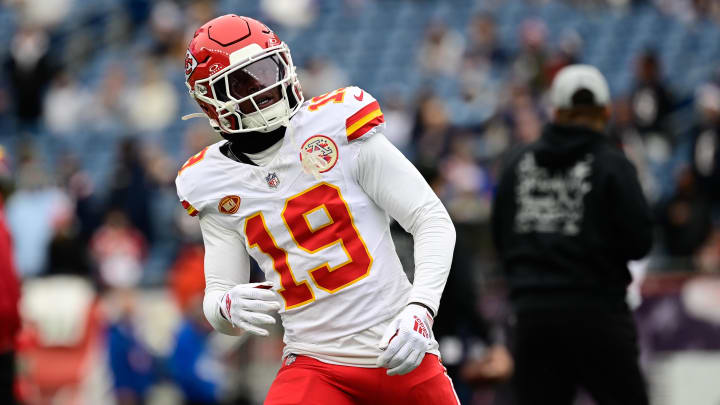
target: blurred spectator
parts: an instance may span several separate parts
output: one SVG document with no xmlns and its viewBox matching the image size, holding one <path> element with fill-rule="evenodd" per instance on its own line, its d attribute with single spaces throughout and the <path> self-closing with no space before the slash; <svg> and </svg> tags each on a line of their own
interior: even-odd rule
<svg viewBox="0 0 720 405">
<path fill-rule="evenodd" d="M 474 248 L 468 245 L 463 246 L 461 242 L 453 256 L 452 268 L 441 303 L 444 309 L 443 315 L 438 317 L 434 326 L 434 332 L 439 342 L 444 365 L 447 367 L 449 376 L 453 379 L 455 389 L 461 404 L 474 404 L 474 390 L 479 387 L 488 386 L 502 382 L 510 378 L 513 367 L 513 360 L 504 344 L 498 340 L 490 325 L 480 312 L 476 281 L 471 259 L 463 253 Z M 460 232 L 472 230 L 459 227 Z"/>
<path fill-rule="evenodd" d="M 496 161 L 499 156 L 507 150 L 511 143 L 511 130 L 505 118 L 499 114 L 495 114 L 483 123 L 482 130 L 482 138 L 478 140 L 480 146 L 476 152 L 478 159 L 489 161 L 492 163 Z M 494 175 L 493 177 L 493 182 L 494 184 Z"/>
<path fill-rule="evenodd" d="M 413 129 L 414 158 L 413 163 L 422 170 L 428 168 L 436 168 L 441 157 L 447 153 L 452 129 L 449 119 L 445 103 L 440 99 L 431 94 L 420 94 L 420 102 Z"/>
<path fill-rule="evenodd" d="M 143 284 L 156 285 L 165 282 L 167 270 L 173 260 L 179 244 L 187 240 L 188 236 L 183 229 L 179 229 L 177 211 L 177 204 L 171 204 L 177 201 L 177 193 L 174 181 L 177 175 L 177 161 L 167 154 L 165 149 L 156 145 L 151 145 L 144 150 L 144 159 L 148 178 L 150 183 L 151 197 L 148 201 L 148 217 L 152 240 L 148 240 L 149 254 L 143 276 Z M 186 214 L 186 218 L 193 219 Z M 190 224 L 191 227 L 199 224 Z"/>
<path fill-rule="evenodd" d="M 144 25 L 149 17 L 150 13 L 150 7 L 153 0 L 127 0 L 123 2 L 127 12 L 130 18 L 136 25 L 131 28 L 138 29 Z"/>
<path fill-rule="evenodd" d="M 457 72 L 460 66 L 465 45 L 463 37 L 456 31 L 448 27 L 444 22 L 438 21 L 434 21 L 427 27 L 424 38 L 418 53 L 419 63 L 424 74 L 429 75 L 437 74 L 445 76 L 452 76 Z"/>
<path fill-rule="evenodd" d="M 113 379 L 115 393 L 118 405 L 139 405 L 145 403 L 144 399 L 148 390 L 156 381 L 155 360 L 148 349 L 137 336 L 133 320 L 133 316 L 136 311 L 137 304 L 135 294 L 132 290 L 115 290 L 113 306 L 119 310 L 116 319 L 111 322 L 107 330 L 107 348 L 109 352 L 109 361 Z"/>
<path fill-rule="evenodd" d="M 720 230 L 714 228 L 712 233 L 705 243 L 698 252 L 695 259 L 695 263 L 699 271 L 709 273 L 716 273 L 720 271 Z"/>
<path fill-rule="evenodd" d="M 613 115 L 613 119 L 609 128 L 609 135 L 612 142 L 622 149 L 628 158 L 633 164 L 637 170 L 640 183 L 646 196 L 650 202 L 656 202 L 661 196 L 661 190 L 658 183 L 658 179 L 654 176 L 651 170 L 647 148 L 647 146 L 633 122 L 632 109 L 628 98 L 621 98 L 616 100 L 612 107 Z"/>
<path fill-rule="evenodd" d="M 22 366 L 20 370 L 21 386 L 24 400 L 31 404 L 68 403 L 107 403 L 102 376 L 107 374 L 97 360 L 102 346 L 100 341 L 101 327 L 96 295 L 89 281 L 76 276 L 58 275 L 24 280 L 21 313 L 24 325 L 19 342 L 19 352 Z M 98 391 L 91 392 L 84 388 L 92 384 Z"/>
<path fill-rule="evenodd" d="M 514 132 L 516 137 L 520 143 L 525 144 L 531 143 L 540 137 L 542 128 L 542 123 L 535 110 L 531 108 L 524 108 L 517 111 L 515 115 L 515 123 Z"/>
<path fill-rule="evenodd" d="M 53 235 L 49 243 L 48 264 L 48 275 L 65 274 L 73 274 L 87 278 L 90 276 L 86 245 L 80 236 L 77 221 L 73 207 L 67 207 L 64 212 L 59 212 L 54 219 L 52 226 L 53 230 Z"/>
<path fill-rule="evenodd" d="M 175 346 L 170 355 L 169 362 L 172 376 L 184 393 L 185 403 L 194 405 L 219 403 L 226 379 L 227 373 L 221 357 L 213 349 L 211 342 L 212 327 L 205 319 L 202 308 L 205 282 L 203 269 L 204 251 L 201 245 L 189 245 L 184 247 L 170 272 L 169 284 L 183 313 L 183 319 L 176 336 Z"/>
<path fill-rule="evenodd" d="M 489 65 L 503 66 L 508 60 L 510 56 L 509 51 L 504 48 L 497 37 L 495 19 L 489 14 L 481 13 L 475 15 L 470 22 L 468 29 L 467 44 L 465 51 L 465 58 L 471 61 L 474 66 Z"/>
<path fill-rule="evenodd" d="M 123 211 L 112 210 L 107 214 L 105 222 L 96 232 L 93 236 L 90 243 L 91 254 L 97 265 L 101 279 L 104 285 L 116 288 L 125 288 L 137 286 L 142 276 L 143 264 L 146 249 L 145 240 L 137 230 L 131 226 Z"/>
<path fill-rule="evenodd" d="M 446 366 L 461 404 L 474 404 L 474 390 L 479 387 L 491 385 L 508 379 L 512 373 L 513 363 L 509 352 L 497 338 L 489 323 L 480 311 L 476 275 L 473 268 L 472 257 L 462 253 L 474 249 L 470 236 L 458 240 L 453 257 L 452 268 L 441 301 L 443 315 L 437 317 L 433 329 L 436 338 L 439 343 L 444 366 Z M 461 236 L 465 232 L 475 233 L 475 228 L 461 226 L 456 228 Z M 431 179 L 432 184 L 438 184 Z"/>
<path fill-rule="evenodd" d="M 110 66 L 104 71 L 101 84 L 98 87 L 92 97 L 94 101 L 90 107 L 87 114 L 90 118 L 89 127 L 99 133 L 109 132 L 114 133 L 120 132 L 124 128 L 128 115 L 127 108 L 131 100 L 128 93 L 127 86 L 127 74 L 126 67 L 119 63 Z M 135 100 L 136 103 L 146 105 L 136 100 Z"/>
<path fill-rule="evenodd" d="M 22 26 L 12 39 L 8 58 L 5 62 L 12 90 L 11 96 L 15 102 L 15 112 L 24 129 L 33 130 L 38 119 L 42 115 L 43 95 L 49 82 L 53 78 L 54 69 L 49 58 L 49 40 L 46 33 L 40 29 L 27 26 Z"/>
<path fill-rule="evenodd" d="M 197 153 L 204 148 L 209 145 L 222 140 L 219 134 L 211 129 L 205 122 L 197 122 L 188 128 L 183 139 L 183 148 L 182 155 L 184 159 Z M 178 165 L 177 169 L 181 168 Z"/>
<path fill-rule="evenodd" d="M 17 189 L 8 200 L 7 207 L 7 217 L 14 241 L 14 252 L 19 273 L 23 278 L 38 275 L 46 270 L 47 262 L 48 245 L 52 237 L 52 225 L 58 215 L 63 213 L 72 208 L 70 200 L 64 191 L 51 185 L 51 180 L 38 160 L 31 146 L 27 146 L 27 150 L 21 155 L 17 177 Z"/>
<path fill-rule="evenodd" d="M 99 224 L 102 219 L 100 216 L 100 205 L 95 194 L 96 190 L 95 185 L 89 173 L 85 170 L 81 168 L 81 163 L 78 157 L 74 154 L 68 153 L 60 156 L 56 162 L 59 185 L 66 190 L 75 204 L 73 231 L 77 233 L 80 239 L 85 242 L 90 239 L 92 233 Z"/>
<path fill-rule="evenodd" d="M 565 29 L 561 34 L 557 48 L 546 62 L 544 67 L 546 80 L 550 82 L 554 77 L 563 67 L 580 62 L 580 54 L 583 44 L 582 38 L 580 36 L 574 29 Z"/>
<path fill-rule="evenodd" d="M 716 23 L 720 23 L 720 3 L 714 0 L 694 0 L 690 2 L 695 8 L 696 16 L 710 18 Z"/>
<path fill-rule="evenodd" d="M 148 132 L 159 131 L 167 127 L 170 123 L 178 118 L 178 98 L 174 88 L 161 73 L 158 59 L 148 58 L 142 63 L 141 79 L 140 83 L 131 87 L 127 95 L 129 106 L 128 113 L 130 126 L 138 132 Z"/>
<path fill-rule="evenodd" d="M 693 172 L 701 189 L 706 191 L 717 210 L 720 199 L 720 89 L 714 84 L 705 84 L 696 90 L 696 104 L 698 119 L 696 123 L 690 130 L 691 154 L 689 158 Z"/>
<path fill-rule="evenodd" d="M 189 38 L 193 35 L 196 29 L 206 22 L 216 17 L 217 15 L 215 4 L 215 0 L 198 0 L 190 3 L 185 13 L 186 23 L 186 32 L 183 38 L 183 45 L 185 45 L 184 39 Z"/>
<path fill-rule="evenodd" d="M 385 129 L 384 134 L 397 148 L 407 155 L 410 146 L 412 126 L 412 119 L 402 98 L 396 93 L 392 93 L 384 96 L 383 111 L 385 119 L 387 124 Z"/>
<path fill-rule="evenodd" d="M 459 93 L 459 104 L 453 104 L 453 109 L 456 116 L 453 121 L 459 125 L 466 125 L 481 124 L 491 117 L 496 111 L 499 102 L 498 93 L 497 81 L 493 80 L 490 70 L 486 67 L 473 67 L 470 61 L 464 60 L 460 75 L 460 81 L 461 87 Z"/>
<path fill-rule="evenodd" d="M 441 165 L 441 174 L 445 180 L 445 194 L 443 199 L 451 216 L 456 223 L 472 223 L 487 222 L 490 212 L 490 186 L 487 175 L 482 167 L 475 162 L 473 152 L 475 148 L 470 137 L 464 136 L 452 139 L 451 152 Z"/>
<path fill-rule="evenodd" d="M 584 388 L 599 404 L 622 403 L 641 405 L 650 403 L 639 363 L 635 323 L 626 302 L 626 290 L 632 278 L 626 263 L 648 255 L 652 244 L 652 218 L 632 165 L 606 138 L 605 132 L 609 117 L 610 92 L 606 80 L 596 68 L 586 65 L 570 65 L 557 74 L 553 82 L 550 95 L 554 113 L 552 122 L 544 128 L 541 138 L 513 153 L 503 169 L 493 204 L 492 234 L 509 288 L 510 298 L 516 321 L 513 329 L 515 334 L 516 392 L 519 404 L 572 405 L 577 389 Z"/>
<path fill-rule="evenodd" d="M 718 2 L 711 0 L 710 1 L 704 0 L 653 0 L 653 3 L 657 6 L 659 10 L 669 15 L 679 19 L 687 23 L 692 23 L 702 16 L 711 16 L 711 13 L 707 6 L 710 4 L 715 4 Z"/>
<path fill-rule="evenodd" d="M 500 108 L 497 114 L 495 125 L 506 125 L 511 128 L 513 143 L 518 142 L 522 144 L 531 142 L 539 137 L 541 130 L 541 122 L 538 107 L 529 87 L 518 82 L 515 82 L 508 85 L 504 90 Z"/>
<path fill-rule="evenodd" d="M 75 0 L 11 0 L 6 3 L 17 5 L 23 20 L 25 24 L 47 28 L 52 28 L 66 19 L 72 7 L 74 6 Z"/>
<path fill-rule="evenodd" d="M 636 82 L 631 94 L 631 101 L 635 125 L 643 135 L 654 134 L 668 136 L 666 120 L 670 114 L 673 107 L 672 95 L 666 84 L 662 80 L 660 63 L 657 54 L 652 50 L 647 50 L 638 57 L 635 68 Z"/>
<path fill-rule="evenodd" d="M 692 260 L 693 255 L 697 252 L 707 239 L 712 229 L 710 205 L 703 193 L 699 190 L 695 180 L 690 170 L 686 168 L 678 174 L 674 193 L 667 201 L 663 201 L 658 207 L 658 213 L 657 218 L 662 230 L 664 248 L 671 260 L 671 270 L 682 269 L 691 269 L 695 267 Z"/>
<path fill-rule="evenodd" d="M 550 84 L 544 70 L 547 57 L 546 45 L 547 27 L 544 21 L 537 19 L 528 19 L 523 21 L 520 27 L 521 48 L 513 63 L 512 69 L 514 78 L 523 84 L 527 84 L 534 95 L 538 95 Z"/>
<path fill-rule="evenodd" d="M 184 40 L 185 29 L 184 24 L 184 15 L 177 3 L 167 0 L 156 2 L 151 10 L 150 26 L 154 42 L 153 51 L 154 55 L 161 56 L 180 53 L 182 56 L 185 47 Z"/>
<path fill-rule="evenodd" d="M 146 163 L 138 148 L 138 140 L 129 138 L 122 141 L 119 147 L 119 153 L 110 186 L 109 207 L 121 210 L 127 218 L 143 235 L 145 239 L 152 242 L 154 237 L 150 215 L 151 196 L 153 195 L 153 185 L 150 177 L 147 172 Z"/>
<path fill-rule="evenodd" d="M 269 22 L 278 24 L 286 28 L 295 29 L 304 28 L 310 26 L 314 21 L 316 17 L 316 0 L 260 0 L 260 9 L 264 15 L 268 17 Z"/>
<path fill-rule="evenodd" d="M 304 68 L 298 74 L 302 82 L 302 87 L 303 93 L 306 99 L 318 96 L 350 84 L 348 78 L 345 72 L 339 68 L 326 58 L 317 56 L 309 59 L 306 63 Z"/>
<path fill-rule="evenodd" d="M 468 40 L 459 75 L 460 81 L 460 104 L 454 106 L 461 124 L 465 122 L 480 123 L 486 120 L 494 113 L 498 102 L 497 92 L 497 82 L 493 78 L 493 72 L 505 68 L 509 58 L 509 52 L 503 48 L 497 38 L 495 22 L 490 14 L 476 14 L 470 22 L 468 29 Z"/>
<path fill-rule="evenodd" d="M 86 90 L 79 85 L 73 76 L 68 72 L 61 72 L 52 82 L 45 97 L 44 104 L 44 121 L 47 128 L 51 133 L 68 137 L 72 137 L 85 127 L 86 123 L 92 119 L 86 112 L 92 102 L 90 95 Z"/>
</svg>

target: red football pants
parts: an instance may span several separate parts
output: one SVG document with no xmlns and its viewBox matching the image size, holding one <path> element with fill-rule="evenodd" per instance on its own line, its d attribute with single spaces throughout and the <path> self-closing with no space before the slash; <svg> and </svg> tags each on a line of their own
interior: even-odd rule
<svg viewBox="0 0 720 405">
<path fill-rule="evenodd" d="M 328 364 L 306 356 L 297 356 L 294 362 L 285 361 L 274 381 L 265 400 L 264 405 L 448 405 L 459 405 L 451 380 L 436 355 L 426 354 L 420 366 L 408 374 L 400 376 L 388 376 L 386 368 L 365 368 Z"/>
</svg>

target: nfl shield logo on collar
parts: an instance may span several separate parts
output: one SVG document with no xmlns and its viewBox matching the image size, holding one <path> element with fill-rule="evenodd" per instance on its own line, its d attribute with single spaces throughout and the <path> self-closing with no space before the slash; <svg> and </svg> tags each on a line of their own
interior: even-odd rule
<svg viewBox="0 0 720 405">
<path fill-rule="evenodd" d="M 270 172 L 265 178 L 266 181 L 269 187 L 275 189 L 277 188 L 280 182 L 279 178 L 275 172 Z"/>
</svg>

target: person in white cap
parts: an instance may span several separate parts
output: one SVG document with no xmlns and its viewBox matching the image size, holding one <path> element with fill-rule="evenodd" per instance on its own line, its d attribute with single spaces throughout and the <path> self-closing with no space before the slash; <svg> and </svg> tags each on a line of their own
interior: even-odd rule
<svg viewBox="0 0 720 405">
<path fill-rule="evenodd" d="M 652 219 L 633 166 L 604 133 L 610 114 L 610 93 L 606 80 L 596 68 L 586 65 L 571 65 L 560 71 L 552 84 L 550 100 L 554 109 L 552 122 L 546 126 L 540 139 L 513 153 L 502 171 L 493 206 L 492 229 L 495 242 L 509 286 L 511 303 L 516 316 L 514 353 L 516 365 L 515 386 L 519 405 L 572 405 L 577 389 L 583 387 L 600 405 L 609 404 L 647 405 L 648 401 L 644 380 L 637 360 L 638 353 L 634 321 L 625 300 L 626 289 L 631 280 L 627 262 L 645 256 L 652 246 Z"/>
</svg>

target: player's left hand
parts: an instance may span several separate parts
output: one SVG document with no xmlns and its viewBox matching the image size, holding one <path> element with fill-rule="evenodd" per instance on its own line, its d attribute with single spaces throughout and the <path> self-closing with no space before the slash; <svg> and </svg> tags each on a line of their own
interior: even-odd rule
<svg viewBox="0 0 720 405">
<path fill-rule="evenodd" d="M 410 372 L 420 365 L 426 352 L 432 346 L 432 327 L 433 319 L 427 309 L 419 305 L 409 304 L 399 315 L 395 317 L 386 330 L 378 346 L 383 352 L 378 358 L 376 366 L 388 368 L 387 375 L 402 375 Z"/>
</svg>

